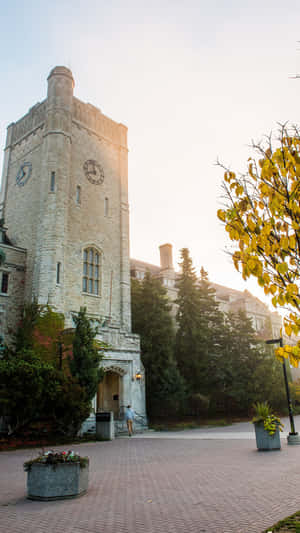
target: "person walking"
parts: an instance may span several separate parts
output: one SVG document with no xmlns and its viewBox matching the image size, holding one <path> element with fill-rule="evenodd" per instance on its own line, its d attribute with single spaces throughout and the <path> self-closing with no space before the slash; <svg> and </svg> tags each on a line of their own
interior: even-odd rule
<svg viewBox="0 0 300 533">
<path fill-rule="evenodd" d="M 129 436 L 131 437 L 133 433 L 133 422 L 135 414 L 133 410 L 129 404 L 126 409 L 125 416 L 126 421 L 127 425 L 128 431 Z"/>
</svg>

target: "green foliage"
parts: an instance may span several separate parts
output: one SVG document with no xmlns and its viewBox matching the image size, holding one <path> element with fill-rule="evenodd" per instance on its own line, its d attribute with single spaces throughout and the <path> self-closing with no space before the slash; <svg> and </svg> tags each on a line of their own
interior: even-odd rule
<svg viewBox="0 0 300 533">
<path fill-rule="evenodd" d="M 263 421 L 268 417 L 271 415 L 271 408 L 268 402 L 266 401 L 264 402 L 257 402 L 253 404 L 253 407 L 255 411 L 254 415 L 253 422 L 258 422 Z"/>
<path fill-rule="evenodd" d="M 55 312 L 48 306 L 38 306 L 35 302 L 25 307 L 24 316 L 16 337 L 16 350 L 7 352 L 0 361 L 0 414 L 10 416 L 10 423 L 14 431 L 32 421 L 46 419 L 56 433 L 60 434 L 75 435 L 85 419 L 89 416 L 91 399 L 96 392 L 97 386 L 102 374 L 99 364 L 103 356 L 102 351 L 104 346 L 97 344 L 94 338 L 96 333 L 91 327 L 83 309 L 74 319 L 76 323 L 73 346 L 73 358 L 70 357 L 70 367 L 65 365 L 61 370 L 58 350 L 60 344 L 63 350 L 71 350 L 70 336 L 62 338 L 64 323 L 63 315 Z"/>
<path fill-rule="evenodd" d="M 41 358 L 46 361 L 51 361 L 54 365 L 59 366 L 58 342 L 61 333 L 64 329 L 64 316 L 62 313 L 58 313 L 52 310 L 50 306 L 40 306 L 38 315 L 36 319 L 33 334 L 34 339 L 33 342 L 33 346 L 36 352 L 40 354 Z"/>
<path fill-rule="evenodd" d="M 272 413 L 270 405 L 266 402 L 256 402 L 253 406 L 255 413 L 251 423 L 258 424 L 264 424 L 264 429 L 268 432 L 270 436 L 273 436 L 278 429 L 282 432 L 283 425 L 280 420 L 280 418 L 276 416 Z"/>
<path fill-rule="evenodd" d="M 42 306 L 34 302 L 25 305 L 23 313 L 23 317 L 18 328 L 16 335 L 15 350 L 17 353 L 28 349 L 33 350 L 45 361 L 50 362 L 57 367 L 59 366 L 59 360 L 58 345 L 59 337 L 64 328 L 64 314 L 53 311 L 49 305 Z"/>
<path fill-rule="evenodd" d="M 57 391 L 56 371 L 51 365 L 40 360 L 34 352 L 28 351 L 24 351 L 23 356 L 7 357 L 0 360 L 0 414 L 11 417 L 11 426 L 16 427 L 44 415 L 48 401 L 56 395 Z"/>
<path fill-rule="evenodd" d="M 181 252 L 181 273 L 177 282 L 178 294 L 176 302 L 178 306 L 177 316 L 178 328 L 176 336 L 175 354 L 179 369 L 188 384 L 191 395 L 198 393 L 206 395 L 210 393 L 212 385 L 212 374 L 215 365 L 214 361 L 218 359 L 221 353 L 222 340 L 224 336 L 224 319 L 215 298 L 215 291 L 210 287 L 207 274 L 202 267 L 200 283 L 195 273 L 188 250 L 184 248 Z"/>
<path fill-rule="evenodd" d="M 289 532 L 300 533 L 300 511 L 299 511 L 294 514 L 282 520 L 281 520 L 272 526 L 263 531 L 262 533 L 268 533 L 272 532 L 273 533 L 278 532 L 287 533 Z"/>
<path fill-rule="evenodd" d="M 77 380 L 71 376 L 65 376 L 62 371 L 58 371 L 58 389 L 57 394 L 49 406 L 48 411 L 51 415 L 51 419 L 53 423 L 53 427 L 56 433 L 63 435 L 76 435 L 80 429 L 82 424 L 90 414 L 90 402 L 86 397 L 86 393 L 83 387 L 79 384 Z"/>
<path fill-rule="evenodd" d="M 285 396 L 282 366 L 273 356 L 270 350 L 257 337 L 250 320 L 243 311 L 226 315 L 225 319 L 226 333 L 223 339 L 221 356 L 213 360 L 214 367 L 211 371 L 215 377 L 212 408 L 219 409 L 222 404 L 225 414 L 236 413 L 247 414 L 253 402 L 267 399 L 277 408 L 281 408 L 285 403 Z"/>
<path fill-rule="evenodd" d="M 39 304 L 34 300 L 31 304 L 25 304 L 23 312 L 23 316 L 16 333 L 15 348 L 16 352 L 23 350 L 32 349 L 34 344 L 34 338 L 33 334 L 35 326 L 37 322 L 40 312 L 40 308 Z"/>
<path fill-rule="evenodd" d="M 290 392 L 290 393 L 292 400 L 293 405 L 295 405 L 296 409 L 299 407 L 300 403 L 300 380 L 298 379 L 289 384 Z"/>
<path fill-rule="evenodd" d="M 274 359 L 270 349 L 259 339 L 253 328 L 251 319 L 242 311 L 225 315 L 219 310 L 219 306 L 215 299 L 215 292 L 209 283 L 207 274 L 202 267 L 200 280 L 198 281 L 187 249 L 182 250 L 181 274 L 178 281 L 177 315 L 178 325 L 175 352 L 179 368 L 188 385 L 190 393 L 189 408 L 191 413 L 196 409 L 195 398 L 200 394 L 210 399 L 209 406 L 210 413 L 239 414 L 247 414 L 253 402 L 268 398 L 277 409 L 286 404 L 281 363 Z"/>
<path fill-rule="evenodd" d="M 103 343 L 95 341 L 97 330 L 91 326 L 91 323 L 86 314 L 86 308 L 81 308 L 78 314 L 72 316 L 75 323 L 75 331 L 73 341 L 73 350 L 72 357 L 69 358 L 70 370 L 72 375 L 78 382 L 80 386 L 84 389 L 88 403 L 90 402 L 96 393 L 98 385 L 103 377 L 103 370 L 99 367 L 104 355 L 104 349 L 108 347 Z"/>
<path fill-rule="evenodd" d="M 35 352 L 28 350 L 18 354 L 6 356 L 0 360 L 0 416 L 8 416 L 13 432 L 17 431 L 21 426 L 28 425 L 34 420 L 45 419 L 51 424 L 56 433 L 75 435 L 83 422 L 89 414 L 90 408 L 89 402 L 85 401 L 85 391 L 72 377 L 68 376 L 40 358 Z"/>
<path fill-rule="evenodd" d="M 190 396 L 188 404 L 188 408 L 189 414 L 196 415 L 196 416 L 205 415 L 208 413 L 210 402 L 210 398 L 200 393 L 195 393 Z"/>
<path fill-rule="evenodd" d="M 185 248 L 181 250 L 181 273 L 177 283 L 178 290 L 176 303 L 178 308 L 176 317 L 178 326 L 176 336 L 175 355 L 178 365 L 180 371 L 190 385 L 190 380 L 198 381 L 195 375 L 195 367 L 199 359 L 199 332 L 200 310 L 200 303 L 197 277 L 188 250 Z"/>
<path fill-rule="evenodd" d="M 132 310 L 132 321 L 133 331 L 141 336 L 141 345 L 142 359 L 146 372 L 146 395 L 148 412 L 150 416 L 175 413 L 182 409 L 185 396 L 185 386 L 182 378 L 178 371 L 174 358 L 174 326 L 170 312 L 171 308 L 167 298 L 166 290 L 162 285 L 160 280 L 152 278 L 148 272 L 143 281 L 132 280 L 131 288 Z"/>
</svg>

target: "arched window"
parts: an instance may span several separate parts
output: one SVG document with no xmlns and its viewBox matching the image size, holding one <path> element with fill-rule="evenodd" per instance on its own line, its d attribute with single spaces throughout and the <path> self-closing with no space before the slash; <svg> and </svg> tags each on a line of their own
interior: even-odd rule
<svg viewBox="0 0 300 533">
<path fill-rule="evenodd" d="M 89 247 L 83 250 L 83 283 L 82 287 L 82 291 L 90 294 L 99 295 L 100 289 L 100 254 L 98 250 L 92 247 Z"/>
</svg>

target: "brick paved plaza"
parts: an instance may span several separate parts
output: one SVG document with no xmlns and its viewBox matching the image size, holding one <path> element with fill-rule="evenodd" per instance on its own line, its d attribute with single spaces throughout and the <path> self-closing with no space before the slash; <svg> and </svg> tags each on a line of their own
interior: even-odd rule
<svg viewBox="0 0 300 533">
<path fill-rule="evenodd" d="M 198 438 L 198 432 L 183 432 L 184 438 L 165 438 L 162 433 L 159 438 L 120 438 L 110 442 L 91 443 L 72 447 L 77 451 L 90 457 L 90 480 L 88 493 L 79 499 L 50 502 L 28 501 L 25 496 L 25 485 L 26 475 L 23 470 L 23 462 L 37 455 L 38 450 L 22 450 L 0 453 L 0 533 L 197 533 L 258 533 L 276 521 L 300 509 L 300 446 L 288 446 L 284 437 L 282 441 L 282 451 L 270 452 L 256 452 L 255 441 L 248 438 L 230 439 L 228 433 L 224 441 L 217 438 Z"/>
</svg>

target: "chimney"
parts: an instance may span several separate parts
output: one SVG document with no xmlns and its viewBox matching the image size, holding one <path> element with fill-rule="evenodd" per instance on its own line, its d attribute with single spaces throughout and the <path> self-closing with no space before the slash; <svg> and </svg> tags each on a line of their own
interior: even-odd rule
<svg viewBox="0 0 300 533">
<path fill-rule="evenodd" d="M 162 270 L 169 269 L 173 269 L 172 249 L 172 245 L 170 244 L 164 244 L 160 246 L 159 245 L 160 255 L 160 265 Z"/>
</svg>

